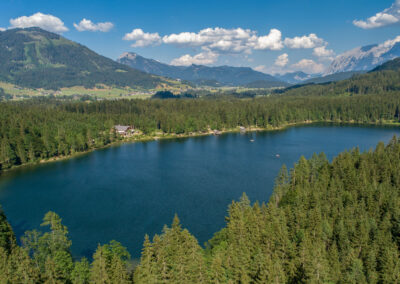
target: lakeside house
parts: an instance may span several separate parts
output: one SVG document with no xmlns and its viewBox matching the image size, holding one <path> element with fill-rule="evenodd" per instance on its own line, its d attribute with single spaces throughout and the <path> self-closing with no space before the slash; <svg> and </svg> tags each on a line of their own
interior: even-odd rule
<svg viewBox="0 0 400 284">
<path fill-rule="evenodd" d="M 119 135 L 126 136 L 127 136 L 133 133 L 134 132 L 134 128 L 131 126 L 116 125 L 115 127 L 114 127 L 116 131 Z"/>
<path fill-rule="evenodd" d="M 214 130 L 213 133 L 215 135 L 221 135 L 222 133 L 222 132 L 218 130 Z"/>
</svg>

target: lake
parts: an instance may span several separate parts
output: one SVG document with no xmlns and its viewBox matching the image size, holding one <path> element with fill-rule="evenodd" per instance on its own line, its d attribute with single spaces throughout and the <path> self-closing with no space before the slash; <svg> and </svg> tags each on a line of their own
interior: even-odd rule
<svg viewBox="0 0 400 284">
<path fill-rule="evenodd" d="M 329 159 L 343 151 L 358 146 L 364 151 L 374 147 L 380 141 L 388 142 L 395 134 L 400 136 L 400 128 L 326 125 L 296 126 L 285 130 L 242 134 L 236 133 L 222 135 L 126 144 L 96 151 L 73 159 L 20 169 L 7 173 L 0 178 L 0 202 L 18 238 L 27 230 L 39 229 L 42 218 L 47 211 L 55 211 L 63 218 L 63 222 L 69 229 L 74 257 L 91 256 L 98 243 L 103 244 L 114 239 L 126 246 L 135 258 L 139 257 L 145 233 L 152 235 L 161 232 L 164 224 L 170 225 L 176 212 L 182 223 L 202 244 L 225 225 L 224 218 L 227 214 L 227 208 L 232 200 L 238 200 L 244 191 L 252 201 L 268 201 L 273 189 L 274 180 L 282 165 L 290 167 L 303 155 L 308 158 L 314 153 L 325 152 Z"/>
</svg>

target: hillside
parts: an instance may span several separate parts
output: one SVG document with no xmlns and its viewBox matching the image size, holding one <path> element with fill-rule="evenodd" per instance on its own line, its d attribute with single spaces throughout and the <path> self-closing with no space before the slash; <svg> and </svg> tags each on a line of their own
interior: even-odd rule
<svg viewBox="0 0 400 284">
<path fill-rule="evenodd" d="M 20 86 L 34 88 L 57 89 L 63 87 L 79 86 L 92 87 L 98 84 L 103 84 L 112 86 L 125 87 L 153 88 L 164 83 L 168 83 L 164 79 L 133 69 L 102 56 L 94 52 L 86 47 L 71 41 L 57 34 L 51 33 L 38 28 L 28 28 L 26 29 L 10 29 L 0 33 L 0 80 L 16 84 Z"/>
<path fill-rule="evenodd" d="M 234 67 L 228 66 L 210 67 L 201 65 L 181 66 L 174 66 L 162 63 L 152 59 L 145 58 L 135 53 L 123 53 L 117 60 L 118 62 L 148 73 L 171 78 L 185 80 L 198 84 L 203 82 L 207 82 L 207 86 L 212 81 L 214 86 L 222 85 L 229 86 L 243 86 L 258 81 L 263 81 L 265 87 L 279 87 L 288 86 L 288 84 L 270 75 L 259 72 L 247 67 Z"/>
<path fill-rule="evenodd" d="M 372 72 L 381 71 L 389 70 L 396 71 L 400 70 L 400 58 L 396 58 L 396 59 L 389 61 L 375 68 Z"/>
</svg>

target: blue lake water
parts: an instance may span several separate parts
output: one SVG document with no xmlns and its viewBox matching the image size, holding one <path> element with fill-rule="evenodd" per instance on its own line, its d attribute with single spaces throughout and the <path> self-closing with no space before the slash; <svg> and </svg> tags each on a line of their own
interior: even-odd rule
<svg viewBox="0 0 400 284">
<path fill-rule="evenodd" d="M 152 235 L 161 232 L 164 224 L 170 224 L 176 212 L 182 223 L 202 244 L 225 225 L 224 218 L 231 200 L 237 200 L 244 191 L 252 201 L 268 201 L 273 189 L 274 180 L 283 163 L 290 167 L 303 155 L 308 158 L 314 153 L 325 152 L 329 159 L 343 151 L 358 146 L 363 150 L 374 148 L 379 141 L 388 142 L 395 134 L 400 136 L 400 128 L 326 125 L 312 125 L 289 128 L 285 130 L 242 134 L 236 133 L 223 135 L 127 144 L 96 151 L 73 159 L 13 171 L 0 177 L 0 203 L 19 238 L 25 230 L 40 229 L 41 220 L 46 212 L 52 210 L 61 216 L 65 225 L 69 228 L 73 253 L 76 257 L 91 256 L 98 243 L 102 244 L 114 239 L 119 241 L 128 248 L 133 257 L 139 257 L 145 233 Z"/>
</svg>

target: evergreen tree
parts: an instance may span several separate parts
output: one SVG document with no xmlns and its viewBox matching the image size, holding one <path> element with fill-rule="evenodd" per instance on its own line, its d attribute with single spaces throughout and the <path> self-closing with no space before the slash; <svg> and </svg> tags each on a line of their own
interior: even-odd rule
<svg viewBox="0 0 400 284">
<path fill-rule="evenodd" d="M 87 284 L 89 283 L 90 269 L 90 265 L 87 259 L 85 258 L 80 259 L 82 260 L 74 262 L 74 267 L 71 273 L 71 282 L 74 284 Z"/>
<path fill-rule="evenodd" d="M 16 239 L 13 231 L 9 223 L 8 222 L 6 217 L 3 211 L 0 206 L 0 248 L 3 248 L 7 253 L 11 253 L 12 248 L 16 245 Z"/>
<path fill-rule="evenodd" d="M 90 283 L 97 284 L 104 284 L 111 283 L 110 280 L 110 276 L 108 272 L 108 268 L 109 266 L 107 254 L 106 249 L 102 246 L 99 245 L 94 255 L 93 256 L 93 260 L 92 265 L 90 271 Z"/>
</svg>

